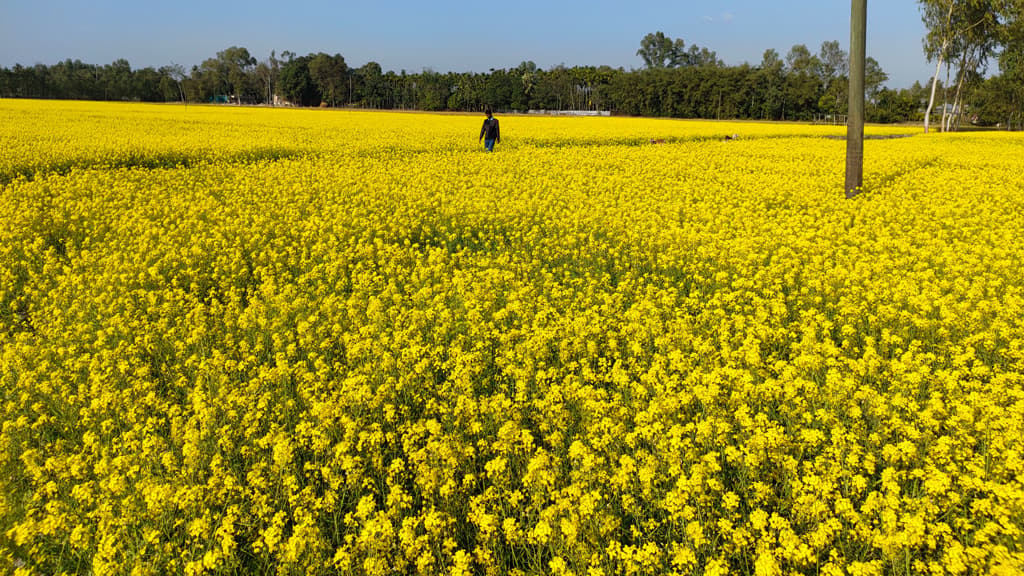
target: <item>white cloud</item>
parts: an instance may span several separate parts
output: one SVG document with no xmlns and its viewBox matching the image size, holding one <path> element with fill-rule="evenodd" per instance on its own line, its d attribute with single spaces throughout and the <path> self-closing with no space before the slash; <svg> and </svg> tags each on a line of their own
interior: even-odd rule
<svg viewBox="0 0 1024 576">
<path fill-rule="evenodd" d="M 731 22 L 735 19 L 735 15 L 729 12 L 725 12 L 716 17 L 708 16 L 704 16 L 704 21 L 711 23 L 720 23 L 727 24 Z"/>
</svg>

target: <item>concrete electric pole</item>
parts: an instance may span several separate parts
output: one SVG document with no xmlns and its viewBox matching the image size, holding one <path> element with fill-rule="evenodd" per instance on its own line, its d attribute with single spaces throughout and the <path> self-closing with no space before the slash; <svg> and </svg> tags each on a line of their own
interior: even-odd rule
<svg viewBox="0 0 1024 576">
<path fill-rule="evenodd" d="M 849 78 L 849 100 L 845 192 L 847 199 L 853 198 L 859 193 L 863 183 L 864 112 L 865 104 L 866 18 L 866 8 L 867 0 L 852 0 Z"/>
</svg>

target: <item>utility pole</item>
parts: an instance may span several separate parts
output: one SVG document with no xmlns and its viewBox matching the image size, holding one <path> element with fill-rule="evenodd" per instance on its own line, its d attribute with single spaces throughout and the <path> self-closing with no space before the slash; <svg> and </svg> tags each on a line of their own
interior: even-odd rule
<svg viewBox="0 0 1024 576">
<path fill-rule="evenodd" d="M 866 24 L 867 0 L 851 0 L 851 32 L 849 78 L 849 98 L 845 193 L 847 199 L 853 198 L 859 193 L 863 183 L 864 114 L 865 98 Z"/>
</svg>

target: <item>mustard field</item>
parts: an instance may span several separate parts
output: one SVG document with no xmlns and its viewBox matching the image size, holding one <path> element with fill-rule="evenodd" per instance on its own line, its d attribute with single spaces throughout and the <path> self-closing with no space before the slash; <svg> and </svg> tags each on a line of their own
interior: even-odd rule
<svg viewBox="0 0 1024 576">
<path fill-rule="evenodd" d="M 0 100 L 0 574 L 690 575 L 1014 575 L 1024 571 L 1024 136 L 1009 133 L 925 134 L 914 128 L 868 128 L 869 135 L 914 135 L 866 142 L 865 193 L 848 202 L 843 195 L 844 127 L 609 118 L 542 118 L 499 115 L 503 139 L 491 155 L 476 142 L 483 116 Z"/>
</svg>

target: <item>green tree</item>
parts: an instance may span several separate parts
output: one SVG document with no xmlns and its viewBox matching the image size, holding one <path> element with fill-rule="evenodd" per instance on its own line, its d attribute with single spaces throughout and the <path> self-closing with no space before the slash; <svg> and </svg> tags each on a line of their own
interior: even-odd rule
<svg viewBox="0 0 1024 576">
<path fill-rule="evenodd" d="M 256 101 L 274 104 L 274 96 L 276 93 L 281 61 L 276 57 L 276 51 L 272 50 L 268 59 L 257 64 L 254 73 L 259 82 L 260 88 L 260 94 Z"/>
<path fill-rule="evenodd" d="M 947 76 L 952 61 L 957 67 L 957 89 L 952 110 L 958 110 L 964 84 L 970 77 L 977 76 L 978 69 L 986 63 L 998 45 L 1003 29 L 1003 18 L 1016 12 L 1016 1 L 998 0 L 919 0 L 922 18 L 927 30 L 924 42 L 925 53 L 929 60 L 937 62 L 924 123 L 926 133 L 930 128 L 930 120 L 935 103 L 939 78 L 943 65 L 947 65 Z M 947 128 L 947 113 L 949 107 L 943 104 L 943 128 Z"/>
<path fill-rule="evenodd" d="M 786 57 L 787 72 L 784 82 L 783 97 L 790 112 L 787 117 L 794 119 L 808 120 L 812 118 L 817 110 L 820 97 L 823 92 L 819 75 L 819 60 L 804 44 L 797 44 L 790 49 Z"/>
<path fill-rule="evenodd" d="M 484 106 L 488 106 L 496 110 L 509 109 L 515 98 L 517 87 L 521 92 L 522 88 L 521 78 L 516 77 L 515 73 L 510 73 L 504 69 L 492 69 L 485 79 L 482 92 Z"/>
<path fill-rule="evenodd" d="M 754 80 L 758 90 L 762 95 L 759 117 L 763 119 L 785 119 L 784 64 L 778 52 L 774 49 L 768 49 L 763 53 L 762 60 Z"/>
<path fill-rule="evenodd" d="M 879 62 L 872 57 L 867 57 L 865 61 L 865 96 L 869 102 L 874 102 L 879 92 L 885 83 L 889 78 L 888 74 L 883 70 Z"/>
<path fill-rule="evenodd" d="M 205 60 L 200 67 L 199 71 L 204 90 L 211 96 L 222 94 L 230 96 L 239 104 L 252 101 L 257 91 L 257 83 L 254 77 L 256 61 L 245 47 L 232 46 L 216 54 L 216 58 Z"/>
<path fill-rule="evenodd" d="M 223 63 L 215 58 L 205 59 L 198 67 L 193 68 L 192 76 L 198 100 L 207 101 L 216 97 L 230 95 L 230 89 L 227 77 L 227 71 Z"/>
<path fill-rule="evenodd" d="M 528 110 L 530 106 L 529 101 L 535 91 L 538 81 L 538 76 L 539 70 L 536 64 L 532 61 L 524 61 L 514 70 L 519 76 L 522 83 L 523 102 L 520 108 Z"/>
<path fill-rule="evenodd" d="M 104 99 L 109 100 L 128 100 L 130 96 L 132 88 L 132 71 L 130 65 L 126 59 L 118 59 L 103 68 L 102 76 L 104 87 Z"/>
<path fill-rule="evenodd" d="M 819 78 L 821 79 L 822 87 L 827 90 L 835 80 L 847 76 L 849 59 L 847 54 L 841 47 L 838 41 L 827 41 L 822 43 L 819 52 L 817 60 Z"/>
<path fill-rule="evenodd" d="M 691 66 L 700 67 L 704 66 L 719 67 L 725 65 L 717 56 L 716 52 L 712 51 L 705 47 L 700 47 L 696 45 L 692 45 L 684 52 L 679 45 L 675 53 L 673 63 L 677 66 Z M 677 39 L 677 43 L 682 41 Z"/>
<path fill-rule="evenodd" d="M 358 79 L 356 83 L 357 87 L 355 99 L 361 106 L 369 108 L 381 108 L 385 106 L 386 92 L 386 88 L 381 67 L 379 63 L 372 61 L 353 71 Z"/>
<path fill-rule="evenodd" d="M 186 100 L 184 86 L 183 82 L 187 76 L 183 66 L 172 62 L 170 65 L 162 67 L 159 70 L 162 76 L 162 90 L 166 101 L 181 99 L 182 103 Z"/>
<path fill-rule="evenodd" d="M 348 68 L 343 57 L 339 54 L 331 56 L 321 52 L 312 57 L 308 64 L 309 75 L 323 97 L 331 106 L 335 106 L 345 93 L 348 85 Z"/>
<path fill-rule="evenodd" d="M 278 84 L 278 90 L 284 99 L 292 104 L 302 106 L 310 106 L 320 103 L 321 96 L 314 83 L 309 70 L 309 64 L 312 59 L 310 55 L 298 57 L 291 53 L 281 53 L 287 60 L 282 64 Z"/>
<path fill-rule="evenodd" d="M 1005 123 L 1008 130 L 1013 130 L 1015 125 L 1024 130 L 1024 0 L 1014 0 L 1007 3 L 1005 15 L 1005 25 L 1002 31 L 1003 49 L 998 57 L 999 75 L 989 81 L 988 91 L 992 102 L 991 106 L 998 115 L 998 123 Z"/>
<path fill-rule="evenodd" d="M 163 78 L 159 71 L 151 67 L 147 67 L 135 71 L 132 76 L 132 84 L 129 99 L 134 100 L 148 102 L 156 102 L 165 101 L 161 83 Z"/>
<path fill-rule="evenodd" d="M 791 73 L 811 75 L 816 75 L 819 66 L 818 60 L 810 51 L 806 45 L 802 44 L 797 44 L 790 49 L 786 56 L 786 64 L 788 69 Z"/>
<path fill-rule="evenodd" d="M 685 54 L 684 49 L 685 41 L 681 38 L 673 40 L 660 31 L 646 35 L 641 41 L 641 47 L 636 54 L 644 60 L 645 66 L 649 69 L 656 69 L 679 66 Z"/>
<path fill-rule="evenodd" d="M 451 91 L 447 77 L 430 69 L 425 69 L 418 77 L 416 82 L 417 86 L 418 105 L 417 108 L 421 110 L 432 111 L 438 111 L 446 109 Z"/>
<path fill-rule="evenodd" d="M 865 109 L 865 117 L 867 122 L 882 123 L 900 122 L 913 120 L 920 115 L 917 112 L 919 104 L 915 99 L 911 90 L 903 89 L 899 91 L 881 87 L 875 95 L 873 101 L 868 104 Z"/>
</svg>

